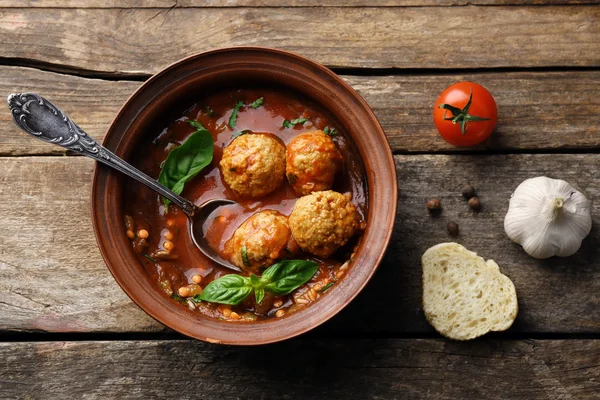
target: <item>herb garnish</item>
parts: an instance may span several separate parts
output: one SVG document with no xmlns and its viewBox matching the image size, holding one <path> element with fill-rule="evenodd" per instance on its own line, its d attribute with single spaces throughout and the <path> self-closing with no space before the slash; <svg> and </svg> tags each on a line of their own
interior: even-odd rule
<svg viewBox="0 0 600 400">
<path fill-rule="evenodd" d="M 158 180 L 162 184 L 177 194 L 181 194 L 186 183 L 194 177 L 204 168 L 212 162 L 214 146 L 212 135 L 201 123 L 191 120 L 187 122 L 197 130 L 181 145 L 175 148 L 170 152 L 162 167 Z M 167 208 L 171 200 L 163 197 L 163 202 Z"/>
<path fill-rule="evenodd" d="M 217 303 L 234 305 L 238 304 L 246 298 L 254 290 L 249 278 L 234 274 L 230 274 L 213 281 L 205 287 L 203 291 L 200 295 L 200 300 Z"/>
<path fill-rule="evenodd" d="M 191 300 L 196 303 L 201 303 L 202 301 L 199 294 L 197 294 L 193 296 L 190 300 Z"/>
<path fill-rule="evenodd" d="M 323 293 L 325 292 L 332 287 L 335 283 L 336 282 L 332 281 L 323 286 L 317 291 Z"/>
<path fill-rule="evenodd" d="M 237 119 L 238 111 L 239 113 L 240 108 L 244 106 L 244 104 L 242 101 L 238 101 L 233 110 L 231 115 L 229 119 L 228 125 L 233 129 L 235 127 Z"/>
<path fill-rule="evenodd" d="M 248 257 L 246 245 L 241 248 L 241 255 L 243 263 L 245 266 L 249 266 L 250 265 Z"/>
<path fill-rule="evenodd" d="M 247 134 L 252 133 L 252 131 L 248 129 L 246 129 L 244 130 L 238 131 L 232 134 L 231 138 L 232 140 L 235 139 L 240 136 Z"/>
<path fill-rule="evenodd" d="M 266 291 L 279 296 L 287 295 L 305 283 L 313 277 L 319 267 L 316 262 L 304 260 L 285 260 L 277 263 L 266 269 L 260 277 L 252 274 L 248 277 L 232 274 L 226 275 L 210 283 L 199 296 L 199 300 L 224 304 L 236 305 L 241 302 L 254 291 L 257 304 L 264 298 L 264 292 Z"/>
<path fill-rule="evenodd" d="M 175 300 L 181 303 L 186 303 L 186 300 L 184 299 L 176 293 L 173 293 L 171 297 Z"/>
<path fill-rule="evenodd" d="M 332 137 L 337 135 L 337 132 L 335 128 L 327 126 L 323 130 L 324 133 Z"/>
<path fill-rule="evenodd" d="M 250 281 L 254 289 L 256 303 L 261 303 L 264 298 L 264 287 L 262 287 L 260 283 L 260 279 L 258 276 L 251 274 L 250 277 Z"/>
<path fill-rule="evenodd" d="M 298 178 L 298 176 L 294 174 L 288 174 L 287 176 L 288 180 L 291 185 L 294 185 Z"/>
<path fill-rule="evenodd" d="M 254 109 L 256 109 L 260 107 L 264 102 L 264 101 L 263 97 L 260 97 L 252 103 L 251 102 L 251 107 Z"/>
<path fill-rule="evenodd" d="M 154 262 L 157 263 L 158 261 L 152 257 L 147 253 L 144 253 L 144 257 L 145 257 Z"/>
<path fill-rule="evenodd" d="M 214 116 L 214 112 L 212 108 L 210 108 L 207 104 L 204 108 L 205 113 L 208 117 L 212 117 Z"/>
<path fill-rule="evenodd" d="M 286 128 L 290 128 L 293 127 L 298 124 L 303 124 L 310 120 L 307 118 L 298 118 L 291 121 L 287 120 L 288 119 L 284 120 L 282 126 Z"/>
</svg>

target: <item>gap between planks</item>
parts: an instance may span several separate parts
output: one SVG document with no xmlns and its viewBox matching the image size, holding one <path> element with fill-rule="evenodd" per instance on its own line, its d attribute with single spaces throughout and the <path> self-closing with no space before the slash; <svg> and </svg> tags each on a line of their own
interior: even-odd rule
<svg viewBox="0 0 600 400">
<path fill-rule="evenodd" d="M 115 341 L 162 341 L 166 340 L 173 341 L 183 341 L 196 340 L 174 331 L 166 329 L 159 332 L 55 332 L 33 331 L 0 331 L 0 343 L 56 342 Z M 348 332 L 324 333 L 317 328 L 292 339 L 325 340 L 405 340 L 438 339 L 453 342 L 434 332 L 405 333 L 401 332 Z M 564 340 L 600 340 L 600 333 L 536 332 L 509 332 L 490 332 L 477 339 L 510 341 L 533 340 L 543 341 Z"/>
<path fill-rule="evenodd" d="M 539 72 L 543 73 L 600 71 L 600 66 L 559 66 L 537 67 L 457 68 L 386 68 L 352 67 L 324 65 L 338 75 L 349 76 L 374 77 L 391 76 L 439 76 L 472 74 L 472 75 L 496 73 L 522 73 Z M 57 73 L 64 75 L 92 79 L 111 81 L 144 82 L 154 75 L 147 73 L 113 72 L 87 69 L 65 64 L 60 64 L 34 59 L 6 57 L 0 56 L 0 67 L 4 66 L 28 68 L 46 72 Z"/>
</svg>

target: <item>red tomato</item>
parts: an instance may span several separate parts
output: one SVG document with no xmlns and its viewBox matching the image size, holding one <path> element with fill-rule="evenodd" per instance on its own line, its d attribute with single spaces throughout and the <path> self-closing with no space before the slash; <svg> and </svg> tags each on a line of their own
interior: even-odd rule
<svg viewBox="0 0 600 400">
<path fill-rule="evenodd" d="M 433 117 L 436 128 L 442 137 L 449 143 L 456 146 L 472 146 L 482 142 L 492 133 L 497 121 L 497 107 L 493 96 L 482 86 L 476 83 L 466 81 L 456 83 L 445 89 L 438 98 L 434 107 Z M 470 105 L 468 105 L 470 97 L 472 99 Z"/>
</svg>

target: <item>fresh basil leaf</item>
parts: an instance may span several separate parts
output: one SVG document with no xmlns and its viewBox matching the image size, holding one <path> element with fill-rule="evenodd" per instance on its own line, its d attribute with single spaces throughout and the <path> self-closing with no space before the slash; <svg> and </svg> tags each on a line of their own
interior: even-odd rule
<svg viewBox="0 0 600 400">
<path fill-rule="evenodd" d="M 235 127 L 237 119 L 237 116 L 240 108 L 244 106 L 244 104 L 242 101 L 238 101 L 233 110 L 231 115 L 229 119 L 228 125 L 233 129 Z"/>
<path fill-rule="evenodd" d="M 249 266 L 250 265 L 248 257 L 246 245 L 241 248 L 241 255 L 243 263 L 245 266 Z"/>
<path fill-rule="evenodd" d="M 252 133 L 252 131 L 247 129 L 239 131 L 238 131 L 233 134 L 232 134 L 231 138 L 232 140 L 235 139 L 240 136 L 247 134 Z"/>
<path fill-rule="evenodd" d="M 177 194 L 181 194 L 185 184 L 200 172 L 204 168 L 212 162 L 214 147 L 213 139 L 209 131 L 196 121 L 188 121 L 190 125 L 197 129 L 181 146 L 177 147 L 170 152 L 162 167 L 158 180 L 162 184 Z M 163 197 L 164 204 L 168 207 L 170 200 Z"/>
<path fill-rule="evenodd" d="M 265 292 L 264 288 L 260 287 L 261 288 L 256 288 L 254 289 L 255 295 L 255 300 L 257 304 L 260 304 L 264 298 Z"/>
<path fill-rule="evenodd" d="M 257 288 L 262 286 L 262 284 L 259 277 L 253 274 L 250 274 L 250 280 L 253 287 Z"/>
<path fill-rule="evenodd" d="M 332 137 L 337 135 L 337 132 L 335 128 L 331 128 L 328 126 L 324 128 L 323 132 L 328 135 Z"/>
<path fill-rule="evenodd" d="M 312 261 L 302 260 L 283 260 L 266 269 L 263 273 L 260 280 L 265 290 L 276 295 L 284 295 L 288 294 L 311 279 L 318 269 L 318 264 Z"/>
<path fill-rule="evenodd" d="M 236 274 L 229 274 L 215 280 L 206 286 L 203 291 L 199 296 L 199 299 L 203 301 L 218 303 L 223 304 L 236 305 L 243 301 L 253 290 L 250 279 Z"/>
<path fill-rule="evenodd" d="M 310 120 L 307 118 L 299 118 L 290 121 L 288 120 L 284 120 L 282 125 L 286 128 L 290 128 L 293 127 L 298 124 L 303 124 Z"/>
<path fill-rule="evenodd" d="M 199 294 L 197 294 L 195 295 L 190 299 L 194 302 L 197 303 L 201 303 L 202 301 Z"/>
<path fill-rule="evenodd" d="M 251 107 L 254 109 L 256 109 L 260 107 L 263 103 L 264 101 L 263 97 L 260 97 L 252 103 L 251 102 Z"/>
<path fill-rule="evenodd" d="M 251 284 L 254 288 L 255 300 L 257 304 L 261 303 L 264 298 L 264 290 L 263 285 L 260 279 L 260 277 L 253 274 L 250 274 L 250 280 Z"/>
</svg>

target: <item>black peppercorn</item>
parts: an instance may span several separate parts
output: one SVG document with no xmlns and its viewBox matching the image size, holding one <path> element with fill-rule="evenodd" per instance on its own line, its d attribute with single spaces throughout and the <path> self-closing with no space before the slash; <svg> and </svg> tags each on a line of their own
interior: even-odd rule
<svg viewBox="0 0 600 400">
<path fill-rule="evenodd" d="M 432 200 L 428 200 L 426 205 L 427 209 L 431 212 L 435 212 L 440 210 L 441 208 L 441 203 L 439 199 L 430 199 Z"/>
<path fill-rule="evenodd" d="M 459 232 L 459 228 L 458 224 L 452 221 L 447 224 L 447 229 L 450 235 L 455 236 L 457 236 Z"/>
<path fill-rule="evenodd" d="M 467 199 L 469 199 L 475 196 L 475 190 L 473 186 L 471 185 L 465 185 L 462 189 L 462 195 Z"/>
<path fill-rule="evenodd" d="M 472 209 L 476 211 L 479 211 L 481 207 L 480 199 L 477 197 L 471 197 L 468 202 L 469 207 Z"/>
</svg>

